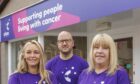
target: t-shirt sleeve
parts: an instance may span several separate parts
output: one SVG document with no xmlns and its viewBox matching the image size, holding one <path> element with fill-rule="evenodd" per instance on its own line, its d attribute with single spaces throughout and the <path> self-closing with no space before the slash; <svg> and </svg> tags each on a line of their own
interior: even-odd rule
<svg viewBox="0 0 140 84">
<path fill-rule="evenodd" d="M 122 70 L 119 70 L 117 74 L 118 84 L 130 84 L 130 80 L 128 75 L 125 69 L 120 69 Z"/>
<path fill-rule="evenodd" d="M 47 62 L 45 66 L 46 71 L 47 70 L 51 70 L 51 66 L 50 68 L 51 64 L 50 62 Z"/>
<path fill-rule="evenodd" d="M 45 66 L 46 70 L 53 71 L 51 70 L 54 60 L 55 59 L 52 59 L 48 61 Z"/>
<path fill-rule="evenodd" d="M 8 80 L 8 84 L 20 84 L 19 81 L 18 76 L 15 74 L 11 74 L 13 75 L 10 75 Z"/>
<path fill-rule="evenodd" d="M 88 68 L 88 64 L 87 61 L 84 60 L 82 63 L 82 65 L 83 69 L 84 69 Z"/>
<path fill-rule="evenodd" d="M 52 71 L 52 67 L 55 65 L 57 58 L 58 57 L 55 57 L 51 59 L 46 63 L 45 68 L 47 70 Z"/>
</svg>

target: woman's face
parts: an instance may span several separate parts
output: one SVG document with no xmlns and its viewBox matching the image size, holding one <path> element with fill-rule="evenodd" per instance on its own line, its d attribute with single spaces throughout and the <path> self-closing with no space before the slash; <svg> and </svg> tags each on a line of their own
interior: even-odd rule
<svg viewBox="0 0 140 84">
<path fill-rule="evenodd" d="M 31 44 L 25 48 L 25 50 L 24 57 L 27 63 L 28 67 L 37 66 L 38 66 L 38 65 L 40 61 L 40 52 L 38 47 L 34 44 Z"/>
<path fill-rule="evenodd" d="M 96 46 L 93 50 L 93 54 L 96 56 L 93 57 L 94 59 L 95 64 L 98 65 L 99 64 L 108 65 L 109 61 L 109 48 L 104 48 L 101 46 L 97 47 Z"/>
</svg>

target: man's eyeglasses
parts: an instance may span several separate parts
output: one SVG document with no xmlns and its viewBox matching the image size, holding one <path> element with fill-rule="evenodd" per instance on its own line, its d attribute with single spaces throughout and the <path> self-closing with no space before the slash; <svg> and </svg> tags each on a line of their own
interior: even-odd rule
<svg viewBox="0 0 140 84">
<path fill-rule="evenodd" d="M 64 40 L 59 40 L 56 42 L 60 43 L 64 43 L 64 42 L 68 43 L 72 41 L 72 39 L 66 39 Z"/>
</svg>

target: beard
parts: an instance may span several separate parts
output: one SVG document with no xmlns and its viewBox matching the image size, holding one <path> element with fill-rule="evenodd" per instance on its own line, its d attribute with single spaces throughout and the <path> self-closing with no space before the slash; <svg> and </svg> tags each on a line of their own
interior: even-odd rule
<svg viewBox="0 0 140 84">
<path fill-rule="evenodd" d="M 66 56 L 72 53 L 72 50 L 66 51 L 62 51 L 61 49 L 60 53 Z"/>
</svg>

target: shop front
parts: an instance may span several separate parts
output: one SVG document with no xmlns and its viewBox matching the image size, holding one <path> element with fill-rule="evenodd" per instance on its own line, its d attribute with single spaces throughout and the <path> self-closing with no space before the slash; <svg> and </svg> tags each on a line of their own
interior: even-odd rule
<svg viewBox="0 0 140 84">
<path fill-rule="evenodd" d="M 103 18 L 107 18 L 114 17 L 111 15 L 120 12 L 122 16 L 123 14 L 122 10 L 123 11 L 125 11 L 129 9 L 133 9 L 139 7 L 139 5 L 140 1 L 130 1 L 126 3 L 126 2 L 121 0 L 113 1 L 107 1 L 99 2 L 98 0 L 92 1 L 94 0 L 84 1 L 65 1 L 61 0 L 57 1 L 53 1 L 45 1 L 38 4 L 30 7 L 26 9 L 20 11 L 8 16 L 1 19 L 1 36 L 0 41 L 3 42 L 7 42 L 8 44 L 8 51 L 7 49 L 8 57 L 8 74 L 10 74 L 16 70 L 18 59 L 18 55 L 21 49 L 26 42 L 30 40 L 35 40 L 39 41 L 44 48 L 45 52 L 45 59 L 46 61 L 52 58 L 56 55 L 59 54 L 58 51 L 56 41 L 57 43 L 57 36 L 59 32 L 63 30 L 70 31 L 74 37 L 75 44 L 74 49 L 74 53 L 82 57 L 86 60 L 87 56 L 88 56 L 91 40 L 94 35 L 99 32 L 103 32 L 111 34 L 114 39 L 115 39 L 118 50 L 119 57 L 119 61 L 120 65 L 125 67 L 127 69 L 131 79 L 132 82 L 137 79 L 134 73 L 135 71 L 133 67 L 138 62 L 132 60 L 136 60 L 132 58 L 137 56 L 135 51 L 135 54 L 131 53 L 136 49 L 132 50 L 137 46 L 133 42 L 137 41 L 134 33 L 136 32 L 131 29 L 132 28 L 131 26 L 129 31 L 128 29 L 130 28 L 125 28 L 127 26 L 124 20 L 124 23 L 125 27 L 123 26 L 117 26 L 114 24 L 120 24 L 124 19 L 122 20 L 118 20 L 120 23 L 118 23 L 112 20 L 109 20 L 111 23 L 112 21 L 111 28 L 99 29 L 96 29 L 101 27 L 97 24 L 101 21 L 103 22 L 105 21 L 101 19 Z M 106 23 L 104 27 L 109 27 L 111 27 Z M 96 4 L 102 4 L 102 7 L 100 7 Z M 128 32 L 130 32 L 131 30 L 132 34 Z M 137 28 L 134 29 L 138 30 Z M 117 33 L 115 32 L 118 31 Z M 125 39 L 128 38 L 130 39 Z"/>
</svg>

